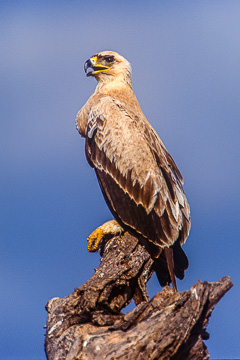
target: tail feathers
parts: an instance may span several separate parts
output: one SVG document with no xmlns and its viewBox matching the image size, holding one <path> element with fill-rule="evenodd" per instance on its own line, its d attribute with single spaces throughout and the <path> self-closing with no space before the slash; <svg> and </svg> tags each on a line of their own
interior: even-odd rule
<svg viewBox="0 0 240 360">
<path fill-rule="evenodd" d="M 171 281 L 169 272 L 167 266 L 165 256 L 163 256 L 163 252 L 159 258 L 155 260 L 153 267 L 156 274 L 159 282 L 162 287 L 166 286 L 166 285 L 170 284 Z"/>
<path fill-rule="evenodd" d="M 177 289 L 174 273 L 176 277 L 182 280 L 184 277 L 184 272 L 188 267 L 188 259 L 181 246 L 178 240 L 177 240 L 172 247 L 164 249 L 160 256 L 155 260 L 154 265 L 154 269 L 158 278 L 160 285 L 163 286 L 172 283 L 175 290 Z"/>
<path fill-rule="evenodd" d="M 179 242 L 177 240 L 173 246 L 173 250 L 174 266 L 175 274 L 181 281 L 184 277 L 184 272 L 188 267 L 189 264 L 188 259 Z"/>
</svg>

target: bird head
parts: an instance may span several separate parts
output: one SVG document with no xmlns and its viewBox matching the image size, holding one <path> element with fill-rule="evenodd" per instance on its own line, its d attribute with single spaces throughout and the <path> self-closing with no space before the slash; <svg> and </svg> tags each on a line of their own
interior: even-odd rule
<svg viewBox="0 0 240 360">
<path fill-rule="evenodd" d="M 103 51 L 93 56 L 85 62 L 84 67 L 87 76 L 94 76 L 98 82 L 105 82 L 113 79 L 114 78 L 120 78 L 126 81 L 131 83 L 131 65 L 124 57 L 117 53 L 112 51 Z"/>
</svg>

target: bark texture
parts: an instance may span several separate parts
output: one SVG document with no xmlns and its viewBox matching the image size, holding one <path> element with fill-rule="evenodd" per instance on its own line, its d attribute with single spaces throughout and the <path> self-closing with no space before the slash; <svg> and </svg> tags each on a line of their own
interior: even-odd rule
<svg viewBox="0 0 240 360">
<path fill-rule="evenodd" d="M 208 339 L 209 335 L 206 331 L 209 317 L 214 307 L 221 298 L 232 286 L 230 278 L 226 277 L 215 283 L 211 283 L 198 281 L 191 289 L 177 294 L 168 286 L 158 293 L 150 300 L 147 292 L 146 285 L 152 274 L 153 261 L 144 246 L 134 237 L 127 233 L 109 240 L 102 252 L 101 264 L 95 271 L 94 275 L 84 284 L 67 297 L 63 298 L 54 298 L 48 302 L 46 307 L 48 314 L 46 329 L 45 349 L 48 360 L 103 360 L 146 360 L 169 359 L 178 360 L 209 359 L 208 349 L 203 341 Z M 130 302 L 133 297 L 137 307 L 125 315 L 120 310 Z"/>
</svg>

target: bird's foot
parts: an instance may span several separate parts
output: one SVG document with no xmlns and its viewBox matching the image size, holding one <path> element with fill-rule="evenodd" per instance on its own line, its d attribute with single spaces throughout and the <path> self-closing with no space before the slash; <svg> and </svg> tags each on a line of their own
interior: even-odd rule
<svg viewBox="0 0 240 360">
<path fill-rule="evenodd" d="M 88 251 L 91 252 L 96 252 L 100 247 L 101 241 L 103 240 L 104 236 L 108 235 L 115 236 L 122 233 L 124 231 L 123 229 L 116 220 L 110 220 L 97 228 L 97 229 L 92 232 L 87 239 L 88 243 Z"/>
</svg>

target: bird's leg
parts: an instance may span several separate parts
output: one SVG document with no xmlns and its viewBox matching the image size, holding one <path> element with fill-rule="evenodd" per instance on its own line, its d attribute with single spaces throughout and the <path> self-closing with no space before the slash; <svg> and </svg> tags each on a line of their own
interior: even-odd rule
<svg viewBox="0 0 240 360">
<path fill-rule="evenodd" d="M 177 290 L 177 286 L 176 281 L 174 269 L 173 251 L 172 248 L 166 248 L 168 247 L 164 248 L 164 252 L 166 259 L 167 265 L 171 280 L 173 287 L 175 292 L 179 292 Z"/>
<path fill-rule="evenodd" d="M 111 220 L 107 222 L 106 222 L 91 233 L 87 239 L 88 243 L 88 250 L 89 252 L 93 252 L 97 251 L 102 240 L 105 235 L 110 235 L 115 236 L 122 233 L 124 231 L 123 229 L 116 220 Z"/>
</svg>

